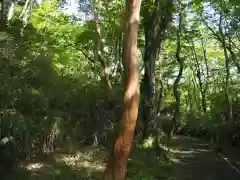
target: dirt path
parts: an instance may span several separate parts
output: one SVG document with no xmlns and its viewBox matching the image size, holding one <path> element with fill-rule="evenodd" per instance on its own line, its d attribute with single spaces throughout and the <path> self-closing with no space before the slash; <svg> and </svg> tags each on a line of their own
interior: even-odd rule
<svg viewBox="0 0 240 180">
<path fill-rule="evenodd" d="M 177 137 L 179 138 L 174 138 L 173 142 L 170 144 L 171 150 L 171 154 L 173 159 L 172 172 L 173 176 L 172 179 L 177 180 L 240 180 L 240 175 L 236 172 L 222 159 L 217 156 L 208 146 L 208 145 L 198 140 L 194 140 L 186 138 L 181 138 Z"/>
<path fill-rule="evenodd" d="M 146 148 L 134 147 L 130 156 L 128 164 L 127 176 L 126 180 L 196 180 L 240 180 L 240 173 L 236 173 L 226 162 L 225 160 L 217 156 L 204 142 L 181 137 L 174 138 L 170 145 L 169 154 L 170 162 L 163 161 L 163 158 L 157 158 L 158 154 L 154 148 Z M 68 151 L 58 152 L 46 159 L 39 159 L 23 162 L 21 171 L 12 174 L 13 177 L 6 180 L 85 180 L 102 180 L 102 176 L 105 165 L 105 158 L 107 154 L 106 150 L 102 148 L 93 147 L 88 147 L 76 148 L 75 152 L 69 153 Z"/>
</svg>

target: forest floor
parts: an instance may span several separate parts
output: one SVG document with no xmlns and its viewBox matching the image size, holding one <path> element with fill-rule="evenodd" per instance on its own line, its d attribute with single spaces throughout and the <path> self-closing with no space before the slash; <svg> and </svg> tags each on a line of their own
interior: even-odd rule
<svg viewBox="0 0 240 180">
<path fill-rule="evenodd" d="M 234 169 L 229 166 L 225 159 L 218 156 L 213 152 L 207 144 L 199 140 L 182 137 L 175 137 L 169 145 L 168 152 L 169 161 L 164 161 L 158 158 L 155 150 L 151 148 L 143 149 L 139 147 L 134 147 L 129 160 L 127 174 L 127 180 L 240 180 L 240 175 Z M 92 180 L 101 180 L 106 160 L 106 155 L 108 154 L 104 148 L 94 147 L 81 147 L 71 153 L 62 151 L 56 153 L 52 156 L 44 159 L 36 159 L 22 163 L 23 168 L 16 173 L 9 179 L 14 180 Z"/>
<path fill-rule="evenodd" d="M 174 138 L 170 145 L 171 149 L 170 152 L 172 155 L 172 169 L 173 179 L 178 180 L 240 180 L 240 175 L 238 170 L 233 168 L 231 163 L 228 163 L 228 159 L 225 155 L 221 154 L 220 156 L 215 153 L 210 147 L 209 145 L 200 140 L 192 139 L 185 137 Z"/>
</svg>

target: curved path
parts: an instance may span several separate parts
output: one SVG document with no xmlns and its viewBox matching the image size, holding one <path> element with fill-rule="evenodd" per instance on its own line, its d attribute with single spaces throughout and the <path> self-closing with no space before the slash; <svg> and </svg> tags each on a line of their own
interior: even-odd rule
<svg viewBox="0 0 240 180">
<path fill-rule="evenodd" d="M 224 159 L 218 156 L 209 148 L 207 144 L 201 141 L 197 140 L 190 139 L 185 137 L 175 137 L 170 145 L 173 162 L 172 167 L 172 178 L 170 179 L 177 180 L 240 180 L 240 174 L 230 166 L 228 165 Z"/>
</svg>

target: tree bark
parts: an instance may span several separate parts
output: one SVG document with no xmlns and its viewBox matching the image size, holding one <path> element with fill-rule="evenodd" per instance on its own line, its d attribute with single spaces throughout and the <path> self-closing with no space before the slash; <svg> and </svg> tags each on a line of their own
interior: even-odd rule
<svg viewBox="0 0 240 180">
<path fill-rule="evenodd" d="M 231 47 L 232 42 L 230 37 L 228 37 L 229 39 L 229 45 L 227 46 L 226 47 L 230 53 L 231 57 L 232 60 L 237 69 L 237 72 L 240 73 L 240 65 L 239 60 L 236 56 L 236 55 L 232 49 L 232 45 Z"/>
<path fill-rule="evenodd" d="M 221 9 L 220 15 L 219 26 L 218 25 L 220 35 L 222 40 L 222 44 L 224 52 L 225 60 L 226 75 L 225 80 L 225 96 L 227 103 L 227 118 L 228 122 L 232 122 L 233 117 L 232 116 L 232 105 L 231 98 L 229 96 L 229 84 L 230 74 L 229 59 L 226 44 L 226 40 L 223 32 L 222 23 L 223 16 L 222 12 L 223 10 Z M 222 7 L 220 8 L 223 8 L 223 1 L 221 1 L 221 5 Z"/>
<path fill-rule="evenodd" d="M 14 12 L 15 2 L 12 1 L 10 7 L 9 6 L 8 11 L 7 20 L 9 24 L 13 16 Z"/>
<path fill-rule="evenodd" d="M 160 115 L 160 111 L 162 108 L 164 98 L 165 88 L 164 81 L 162 77 L 161 77 L 160 81 L 161 87 L 159 94 L 158 105 L 157 103 L 157 108 L 156 112 L 158 116 Z"/>
<path fill-rule="evenodd" d="M 104 180 L 124 180 L 126 171 L 127 162 L 130 151 L 136 124 L 138 113 L 139 102 L 140 94 L 139 82 L 140 76 L 140 67 L 138 59 L 137 46 L 137 40 L 138 28 L 140 19 L 140 15 L 141 0 L 129 0 L 126 4 L 125 16 L 124 39 L 124 47 L 123 51 L 124 57 L 125 79 L 124 94 L 124 98 L 122 106 L 122 111 L 120 121 L 120 127 L 118 135 L 116 139 L 114 147 L 110 155 L 105 171 L 104 176 Z"/>
<path fill-rule="evenodd" d="M 23 32 L 23 30 L 27 25 L 29 18 L 31 17 L 32 11 L 33 6 L 35 2 L 35 0 L 27 0 L 21 13 L 19 17 L 21 20 L 22 18 L 23 25 L 22 30 Z"/>
<path fill-rule="evenodd" d="M 204 45 L 203 39 L 201 37 L 201 42 L 203 54 L 204 61 L 206 69 L 206 74 L 207 74 L 206 76 L 205 87 L 203 88 L 204 100 L 205 105 L 203 109 L 205 113 L 207 110 L 206 95 L 208 90 L 209 84 L 209 77 L 210 77 L 209 73 L 209 69 L 208 62 L 206 54 L 206 49 Z"/>
<path fill-rule="evenodd" d="M 197 54 L 195 48 L 193 40 L 192 43 L 192 51 L 195 61 L 196 70 L 197 74 L 196 75 L 198 80 L 200 92 L 201 94 L 202 107 L 204 114 L 206 111 L 206 102 L 205 93 L 203 85 L 201 71 L 200 64 L 198 60 Z"/>
<path fill-rule="evenodd" d="M 104 57 L 103 52 L 103 47 L 104 47 L 100 28 L 98 24 L 98 19 L 97 15 L 95 11 L 95 8 L 96 0 L 93 0 L 92 3 L 92 12 L 94 17 L 95 29 L 97 37 L 96 44 L 96 49 L 97 53 L 96 53 L 98 61 L 100 62 L 103 68 L 103 72 L 105 79 L 106 84 L 109 90 L 113 89 L 112 88 L 111 79 L 110 81 L 108 62 L 106 58 Z"/>
<path fill-rule="evenodd" d="M 144 17 L 144 29 L 145 37 L 144 60 L 144 67 L 145 69 L 143 83 L 143 92 L 144 96 L 143 105 L 143 119 L 144 125 L 143 138 L 145 139 L 149 134 L 150 129 L 150 125 L 155 126 L 155 118 L 156 112 L 154 107 L 155 105 L 155 63 L 159 56 L 161 44 L 165 38 L 165 32 L 172 18 L 172 12 L 173 0 L 164 1 L 156 0 L 152 7 L 155 7 L 151 11 L 151 17 L 148 12 Z M 148 8 L 150 6 L 145 6 Z M 149 11 L 149 9 L 146 10 Z"/>
<path fill-rule="evenodd" d="M 182 9 L 181 9 L 179 11 L 179 24 L 177 34 L 177 44 L 176 55 L 176 59 L 179 65 L 179 70 L 178 75 L 174 83 L 173 92 L 175 99 L 176 102 L 174 115 L 172 121 L 172 127 L 171 131 L 174 132 L 176 127 L 176 123 L 180 118 L 180 98 L 179 87 L 179 83 L 181 79 L 183 71 L 184 66 L 183 61 L 184 60 L 180 57 L 181 47 L 181 37 L 182 21 Z M 180 7 L 181 8 L 181 5 Z"/>
<path fill-rule="evenodd" d="M 5 25 L 5 22 L 4 9 L 5 11 L 4 6 L 4 0 L 1 0 L 1 29 L 3 29 Z"/>
</svg>

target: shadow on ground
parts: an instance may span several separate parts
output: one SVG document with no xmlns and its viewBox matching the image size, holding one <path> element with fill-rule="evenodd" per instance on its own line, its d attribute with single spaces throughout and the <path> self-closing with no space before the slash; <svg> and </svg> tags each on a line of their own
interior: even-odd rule
<svg viewBox="0 0 240 180">
<path fill-rule="evenodd" d="M 10 177 L 7 178 L 7 180 L 69 180 L 98 180 L 102 179 L 103 172 L 105 167 L 105 161 L 108 154 L 105 148 L 102 148 L 89 146 L 87 147 L 82 147 L 75 151 L 71 153 L 67 152 L 57 152 L 51 156 L 39 158 L 21 163 L 21 168 L 17 171 Z M 166 162 L 161 161 L 157 158 L 156 151 L 150 148 L 148 149 L 143 149 L 138 147 L 134 147 L 130 156 L 128 165 L 127 174 L 127 180 L 149 180 L 168 179 L 170 171 L 169 166 Z"/>
<path fill-rule="evenodd" d="M 152 148 L 147 148 L 133 147 L 129 160 L 126 180 L 239 180 L 240 176 L 229 166 L 210 149 L 207 144 L 202 141 L 180 137 L 173 139 L 168 150 L 168 155 L 170 159 L 170 162 L 166 162 L 159 158 L 156 149 Z M 102 175 L 105 167 L 106 158 L 108 154 L 105 148 L 87 146 L 75 149 L 79 149 L 71 152 L 65 151 L 60 151 L 51 156 L 39 158 L 30 161 L 26 161 L 21 164 L 21 169 L 8 178 L 10 180 L 87 180 L 98 180 L 102 179 Z"/>
<path fill-rule="evenodd" d="M 240 175 L 238 174 L 230 167 L 210 149 L 208 145 L 202 141 L 198 140 L 191 139 L 184 137 L 180 138 L 174 138 L 171 144 L 171 149 L 170 151 L 172 159 L 172 179 L 179 180 L 240 180 Z"/>
<path fill-rule="evenodd" d="M 159 157 L 159 153 L 156 149 L 152 148 L 148 148 L 144 149 L 145 148 L 134 147 L 131 153 L 130 158 L 128 162 L 127 176 L 127 180 L 148 180 L 169 179 L 170 167 L 170 163 L 160 158 Z"/>
<path fill-rule="evenodd" d="M 13 176 L 7 179 L 20 180 L 28 180 L 32 179 L 37 180 L 71 180 L 84 179 L 89 180 L 94 179 L 102 179 L 102 172 L 104 168 L 103 158 L 101 158 L 105 156 L 103 154 L 104 152 L 102 148 L 84 147 L 76 151 L 71 153 L 65 152 L 57 152 L 51 156 L 39 158 L 21 163 L 20 168 Z"/>
</svg>

